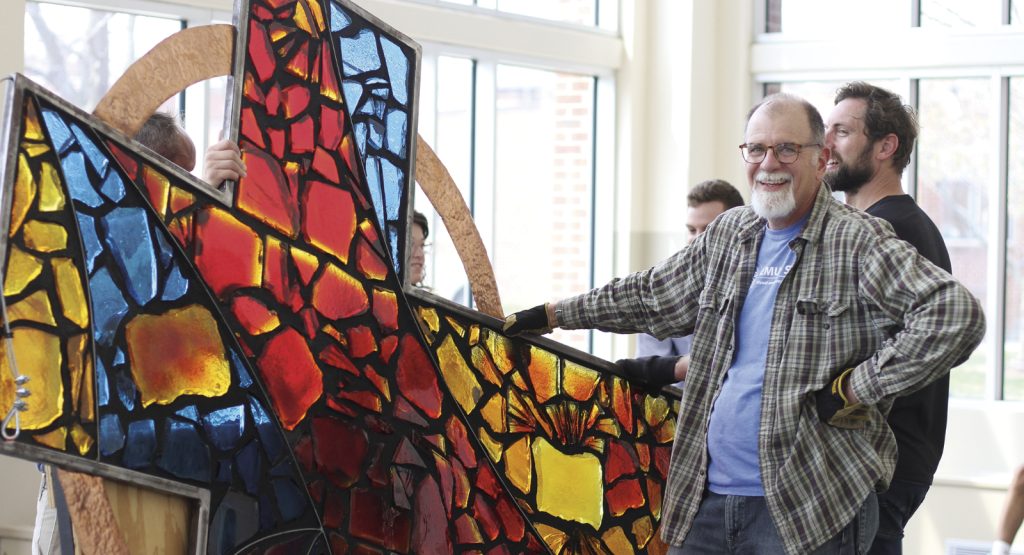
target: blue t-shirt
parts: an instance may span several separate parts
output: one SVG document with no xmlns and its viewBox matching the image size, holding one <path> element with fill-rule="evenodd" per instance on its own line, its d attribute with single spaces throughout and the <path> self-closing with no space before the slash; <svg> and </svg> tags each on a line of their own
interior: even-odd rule
<svg viewBox="0 0 1024 555">
<path fill-rule="evenodd" d="M 780 230 L 767 229 L 759 250 L 755 273 L 741 311 L 737 328 L 735 354 L 711 413 L 708 430 L 708 450 L 709 454 L 708 487 L 712 492 L 725 495 L 765 496 L 759 468 L 758 439 L 761 415 L 761 399 L 769 336 L 776 296 L 780 285 L 794 264 L 796 257 L 788 245 L 799 233 L 807 221 L 806 217 L 791 226 Z"/>
</svg>

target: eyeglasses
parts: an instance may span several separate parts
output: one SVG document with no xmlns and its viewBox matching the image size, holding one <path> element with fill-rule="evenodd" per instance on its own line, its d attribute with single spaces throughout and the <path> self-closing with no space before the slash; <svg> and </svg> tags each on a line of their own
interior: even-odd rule
<svg viewBox="0 0 1024 555">
<path fill-rule="evenodd" d="M 757 143 L 746 143 L 739 145 L 741 153 L 744 160 L 749 163 L 759 163 L 764 160 L 769 150 L 773 150 L 775 157 L 780 163 L 787 164 L 795 162 L 798 158 L 803 147 L 818 147 L 823 146 L 819 143 L 806 144 L 786 143 L 781 143 L 774 145 L 765 145 Z"/>
</svg>

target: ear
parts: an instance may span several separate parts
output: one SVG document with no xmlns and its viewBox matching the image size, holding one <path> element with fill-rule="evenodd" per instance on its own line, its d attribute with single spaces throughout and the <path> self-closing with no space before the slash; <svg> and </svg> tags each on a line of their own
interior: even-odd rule
<svg viewBox="0 0 1024 555">
<path fill-rule="evenodd" d="M 899 138 L 894 134 L 890 133 L 878 141 L 877 145 L 879 149 L 875 157 L 880 160 L 884 160 L 891 159 L 895 154 L 899 146 Z"/>
<path fill-rule="evenodd" d="M 819 179 L 823 176 L 826 170 L 828 162 L 831 157 L 831 149 L 826 146 L 821 147 L 819 156 L 817 162 L 816 172 Z"/>
</svg>

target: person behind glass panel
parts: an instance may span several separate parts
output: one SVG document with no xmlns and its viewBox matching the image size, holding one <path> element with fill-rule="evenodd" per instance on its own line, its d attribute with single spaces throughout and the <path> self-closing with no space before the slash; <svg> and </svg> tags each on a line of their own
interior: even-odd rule
<svg viewBox="0 0 1024 555">
<path fill-rule="evenodd" d="M 408 279 L 410 284 L 422 288 L 425 277 L 425 255 L 426 239 L 429 235 L 429 226 L 426 216 L 418 211 L 413 211 L 413 225 L 411 231 L 411 245 L 408 266 Z"/>
</svg>

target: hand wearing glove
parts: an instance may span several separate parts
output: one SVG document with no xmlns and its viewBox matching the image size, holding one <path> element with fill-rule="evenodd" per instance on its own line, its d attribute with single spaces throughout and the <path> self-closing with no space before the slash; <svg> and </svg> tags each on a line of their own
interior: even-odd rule
<svg viewBox="0 0 1024 555">
<path fill-rule="evenodd" d="M 676 367 L 682 356 L 649 356 L 640 358 L 622 359 L 615 362 L 615 366 L 620 369 L 629 381 L 645 385 L 651 390 L 656 392 L 666 385 L 678 382 L 681 378 L 676 377 Z"/>
<path fill-rule="evenodd" d="M 870 417 L 867 406 L 860 403 L 850 397 L 850 392 L 846 390 L 848 378 L 854 368 L 849 368 L 836 377 L 829 386 L 815 393 L 817 411 L 820 419 L 829 425 L 847 429 L 860 429 L 865 427 Z"/>
<path fill-rule="evenodd" d="M 514 313 L 508 316 L 505 321 L 503 328 L 504 333 L 511 336 L 515 336 L 527 333 L 539 335 L 550 333 L 557 326 L 557 322 L 552 322 L 553 318 L 549 318 L 549 311 L 553 316 L 553 308 L 549 307 L 549 302 L 532 308 Z"/>
</svg>

